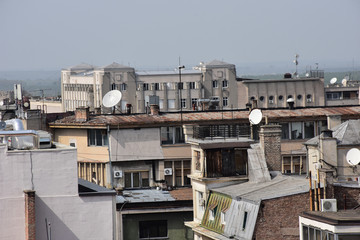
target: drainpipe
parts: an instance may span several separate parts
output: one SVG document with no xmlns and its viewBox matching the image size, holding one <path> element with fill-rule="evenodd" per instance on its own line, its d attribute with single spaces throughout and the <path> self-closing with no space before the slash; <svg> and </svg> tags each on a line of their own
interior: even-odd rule
<svg viewBox="0 0 360 240">
<path fill-rule="evenodd" d="M 109 161 L 109 170 L 108 172 L 110 176 L 109 175 L 110 179 L 109 177 L 110 183 L 110 188 L 113 189 L 113 173 L 112 168 L 111 153 L 110 148 L 111 150 L 110 135 L 110 127 L 111 126 L 107 125 L 107 131 L 108 145 Z"/>
</svg>

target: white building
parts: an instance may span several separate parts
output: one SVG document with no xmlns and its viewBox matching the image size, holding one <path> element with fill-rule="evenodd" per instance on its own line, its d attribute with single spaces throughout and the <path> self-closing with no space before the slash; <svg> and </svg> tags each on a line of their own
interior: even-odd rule
<svg viewBox="0 0 360 240">
<path fill-rule="evenodd" d="M 8 147 L 9 144 L 0 143 L 0 169 L 1 173 L 0 192 L 0 239 L 47 239 L 50 234 L 52 239 L 115 239 L 115 192 L 98 186 L 93 188 L 90 183 L 78 182 L 77 169 L 77 157 L 76 148 L 56 144 L 49 148 L 37 149 L 35 143 L 40 141 L 34 141 L 32 148 L 28 146 L 24 151 L 19 148 L 12 149 Z M 31 134 L 38 140 L 38 135 L 36 131 L 0 131 L 0 137 L 7 142 L 7 137 L 12 135 L 12 141 L 24 134 Z"/>
<path fill-rule="evenodd" d="M 116 89 L 122 91 L 122 99 L 116 107 L 116 112 L 124 112 L 130 109 L 134 112 L 143 113 L 147 111 L 147 105 L 151 103 L 150 96 L 157 96 L 161 111 L 178 111 L 181 105 L 183 110 L 196 110 L 201 107 L 203 102 L 210 102 L 214 103 L 214 107 L 228 109 L 233 108 L 237 108 L 236 73 L 235 65 L 215 60 L 210 63 L 201 64 L 193 69 L 189 68 L 183 69 L 177 69 L 173 71 L 135 71 L 134 68 L 115 63 L 100 68 L 86 64 L 82 64 L 62 70 L 61 77 L 61 87 L 63 111 L 74 111 L 77 107 L 84 106 L 89 106 L 91 111 L 102 106 L 102 99 L 105 94 L 111 90 Z"/>
</svg>

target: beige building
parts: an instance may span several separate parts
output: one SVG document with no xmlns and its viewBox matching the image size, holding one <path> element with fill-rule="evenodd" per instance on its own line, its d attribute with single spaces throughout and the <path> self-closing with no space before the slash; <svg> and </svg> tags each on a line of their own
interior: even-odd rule
<svg viewBox="0 0 360 240">
<path fill-rule="evenodd" d="M 177 69 L 174 71 L 153 71 L 149 72 L 145 71 L 137 71 L 133 68 L 114 63 L 104 67 L 97 67 L 86 64 L 82 64 L 62 70 L 61 77 L 61 86 L 63 111 L 74 111 L 77 107 L 88 106 L 93 111 L 102 107 L 102 98 L 108 92 L 115 89 L 121 91 L 122 98 L 115 108 L 115 113 L 131 111 L 139 113 L 143 113 L 147 111 L 150 104 L 155 103 L 159 105 L 161 111 L 178 111 L 181 105 L 183 110 L 197 110 L 207 105 L 206 107 L 221 109 L 237 108 L 237 101 L 238 103 L 236 88 L 236 72 L 235 65 L 215 60 L 214 61 L 200 65 L 192 69 Z M 102 108 L 102 112 L 111 112 L 111 109 Z"/>
<path fill-rule="evenodd" d="M 290 74 L 285 74 L 283 79 L 266 80 L 248 79 L 238 79 L 238 106 L 240 109 L 245 108 L 248 103 L 252 104 L 255 100 L 257 103 L 257 107 L 262 108 L 285 108 L 289 107 L 289 102 L 293 103 L 293 107 L 304 107 L 325 106 L 324 89 L 324 77 L 302 77 L 292 78 Z"/>
</svg>

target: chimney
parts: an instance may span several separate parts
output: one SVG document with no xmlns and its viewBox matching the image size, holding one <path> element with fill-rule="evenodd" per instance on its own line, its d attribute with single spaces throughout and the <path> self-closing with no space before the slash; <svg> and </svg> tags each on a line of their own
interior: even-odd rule
<svg viewBox="0 0 360 240">
<path fill-rule="evenodd" d="M 150 107 L 151 115 L 159 115 L 159 105 L 153 104 L 151 104 Z"/>
<path fill-rule="evenodd" d="M 262 125 L 260 131 L 259 135 L 260 137 L 260 142 L 262 149 L 263 149 L 266 161 L 269 171 L 281 171 L 281 126 L 279 125 Z"/>
<path fill-rule="evenodd" d="M 341 115 L 338 115 L 334 114 L 332 115 L 328 115 L 327 118 L 327 125 L 328 129 L 331 129 L 341 124 Z"/>
<path fill-rule="evenodd" d="M 89 120 L 89 107 L 80 107 L 76 109 L 75 114 L 75 118 L 76 122 L 85 122 Z"/>
<path fill-rule="evenodd" d="M 101 108 L 94 108 L 94 112 L 96 115 L 101 114 Z"/>
<path fill-rule="evenodd" d="M 132 105 L 130 104 L 126 104 L 126 110 L 127 114 L 131 114 Z"/>
<path fill-rule="evenodd" d="M 332 136 L 332 131 L 330 130 L 324 130 L 320 135 L 319 141 L 320 153 L 320 158 L 324 160 L 328 163 L 336 167 L 338 166 L 337 159 L 337 139 Z"/>
<path fill-rule="evenodd" d="M 28 240 L 36 240 L 36 234 L 35 215 L 35 191 L 31 190 L 24 190 L 25 196 L 25 239 Z"/>
</svg>

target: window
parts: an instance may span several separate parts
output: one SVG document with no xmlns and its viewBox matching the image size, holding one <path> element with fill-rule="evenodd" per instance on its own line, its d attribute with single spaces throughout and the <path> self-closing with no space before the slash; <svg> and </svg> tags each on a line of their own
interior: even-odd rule
<svg viewBox="0 0 360 240">
<path fill-rule="evenodd" d="M 186 99 L 181 99 L 181 108 L 186 108 Z"/>
<path fill-rule="evenodd" d="M 164 100 L 162 99 L 160 99 L 159 102 L 159 108 L 162 109 L 164 108 L 163 104 Z"/>
<path fill-rule="evenodd" d="M 298 95 L 297 98 L 299 100 L 303 99 L 302 98 L 302 95 Z"/>
<path fill-rule="evenodd" d="M 197 105 L 198 99 L 196 98 L 192 98 L 191 101 L 191 105 L 194 107 L 198 106 Z"/>
<path fill-rule="evenodd" d="M 158 220 L 154 221 L 139 221 L 139 238 L 142 239 L 149 239 L 166 238 L 168 234 L 167 231 L 167 221 L 165 220 Z"/>
<path fill-rule="evenodd" d="M 213 80 L 213 88 L 218 88 L 218 81 L 217 80 Z"/>
<path fill-rule="evenodd" d="M 245 231 L 247 221 L 248 213 L 246 210 L 244 213 L 243 223 L 242 228 L 243 231 Z"/>
<path fill-rule="evenodd" d="M 283 96 L 281 95 L 277 98 L 281 101 L 283 100 Z"/>
<path fill-rule="evenodd" d="M 195 170 L 200 171 L 201 171 L 201 166 L 200 159 L 201 155 L 199 151 L 194 151 L 195 163 Z"/>
<path fill-rule="evenodd" d="M 206 203 L 205 202 L 204 196 L 203 192 L 197 191 L 196 190 L 198 203 L 197 210 L 197 218 L 201 218 L 204 212 Z"/>
<path fill-rule="evenodd" d="M 329 100 L 337 100 L 341 99 L 341 93 L 339 92 L 330 92 L 326 93 L 326 98 Z"/>
<path fill-rule="evenodd" d="M 264 101 L 265 97 L 264 96 L 260 96 L 259 100 L 262 101 Z"/>
<path fill-rule="evenodd" d="M 175 99 L 168 99 L 168 108 L 171 109 L 175 109 Z"/>
<path fill-rule="evenodd" d="M 116 81 L 121 81 L 121 74 L 116 74 L 115 77 Z"/>
<path fill-rule="evenodd" d="M 184 143 L 185 141 L 185 140 L 182 127 L 161 127 L 161 143 L 164 144 L 171 144 Z"/>
<path fill-rule="evenodd" d="M 302 139 L 303 137 L 302 122 L 292 122 L 290 123 L 291 131 L 291 139 Z"/>
<path fill-rule="evenodd" d="M 315 135 L 315 131 L 314 122 L 304 122 L 304 128 L 305 138 L 313 138 Z"/>
<path fill-rule="evenodd" d="M 111 90 L 116 90 L 116 85 L 117 84 L 113 83 L 111 85 Z"/>
<path fill-rule="evenodd" d="M 170 168 L 173 170 L 171 175 L 165 175 L 165 179 L 167 186 L 187 186 L 191 185 L 190 179 L 186 176 L 191 173 L 191 160 L 178 160 L 174 161 L 165 161 L 164 164 L 164 168 Z"/>
<path fill-rule="evenodd" d="M 179 82 L 178 85 L 178 89 L 181 89 L 179 90 L 183 89 L 183 82 Z"/>
<path fill-rule="evenodd" d="M 214 221 L 215 219 L 216 214 L 218 206 L 216 206 L 212 209 L 210 209 L 209 220 L 210 221 Z"/>
<path fill-rule="evenodd" d="M 228 106 L 228 97 L 223 97 L 223 105 L 224 107 Z"/>
<path fill-rule="evenodd" d="M 148 83 L 144 83 L 143 86 L 143 90 L 145 91 L 149 90 L 149 84 Z"/>
<path fill-rule="evenodd" d="M 105 129 L 89 129 L 88 132 L 88 146 L 107 146 L 108 144 L 108 142 L 107 133 Z"/>
<path fill-rule="evenodd" d="M 157 90 L 161 90 L 160 89 L 159 83 L 154 83 L 154 90 L 159 91 Z"/>
<path fill-rule="evenodd" d="M 189 88 L 191 89 L 195 89 L 195 82 L 189 82 Z"/>
<path fill-rule="evenodd" d="M 147 171 L 143 171 L 141 172 L 125 172 L 125 188 L 136 188 L 149 187 L 149 172 Z"/>
<path fill-rule="evenodd" d="M 226 80 L 225 79 L 222 83 L 222 87 L 224 88 L 228 88 L 228 81 Z"/>
<path fill-rule="evenodd" d="M 220 219 L 221 217 L 221 223 L 222 225 L 226 225 L 225 216 L 226 213 L 225 212 L 221 212 Z"/>
<path fill-rule="evenodd" d="M 127 84 L 126 83 L 122 83 L 120 86 L 120 90 L 122 91 L 126 91 L 127 87 Z"/>
<path fill-rule="evenodd" d="M 282 173 L 287 174 L 299 174 L 306 173 L 306 165 L 305 167 L 306 161 L 306 155 L 286 155 L 282 157 Z"/>
</svg>

